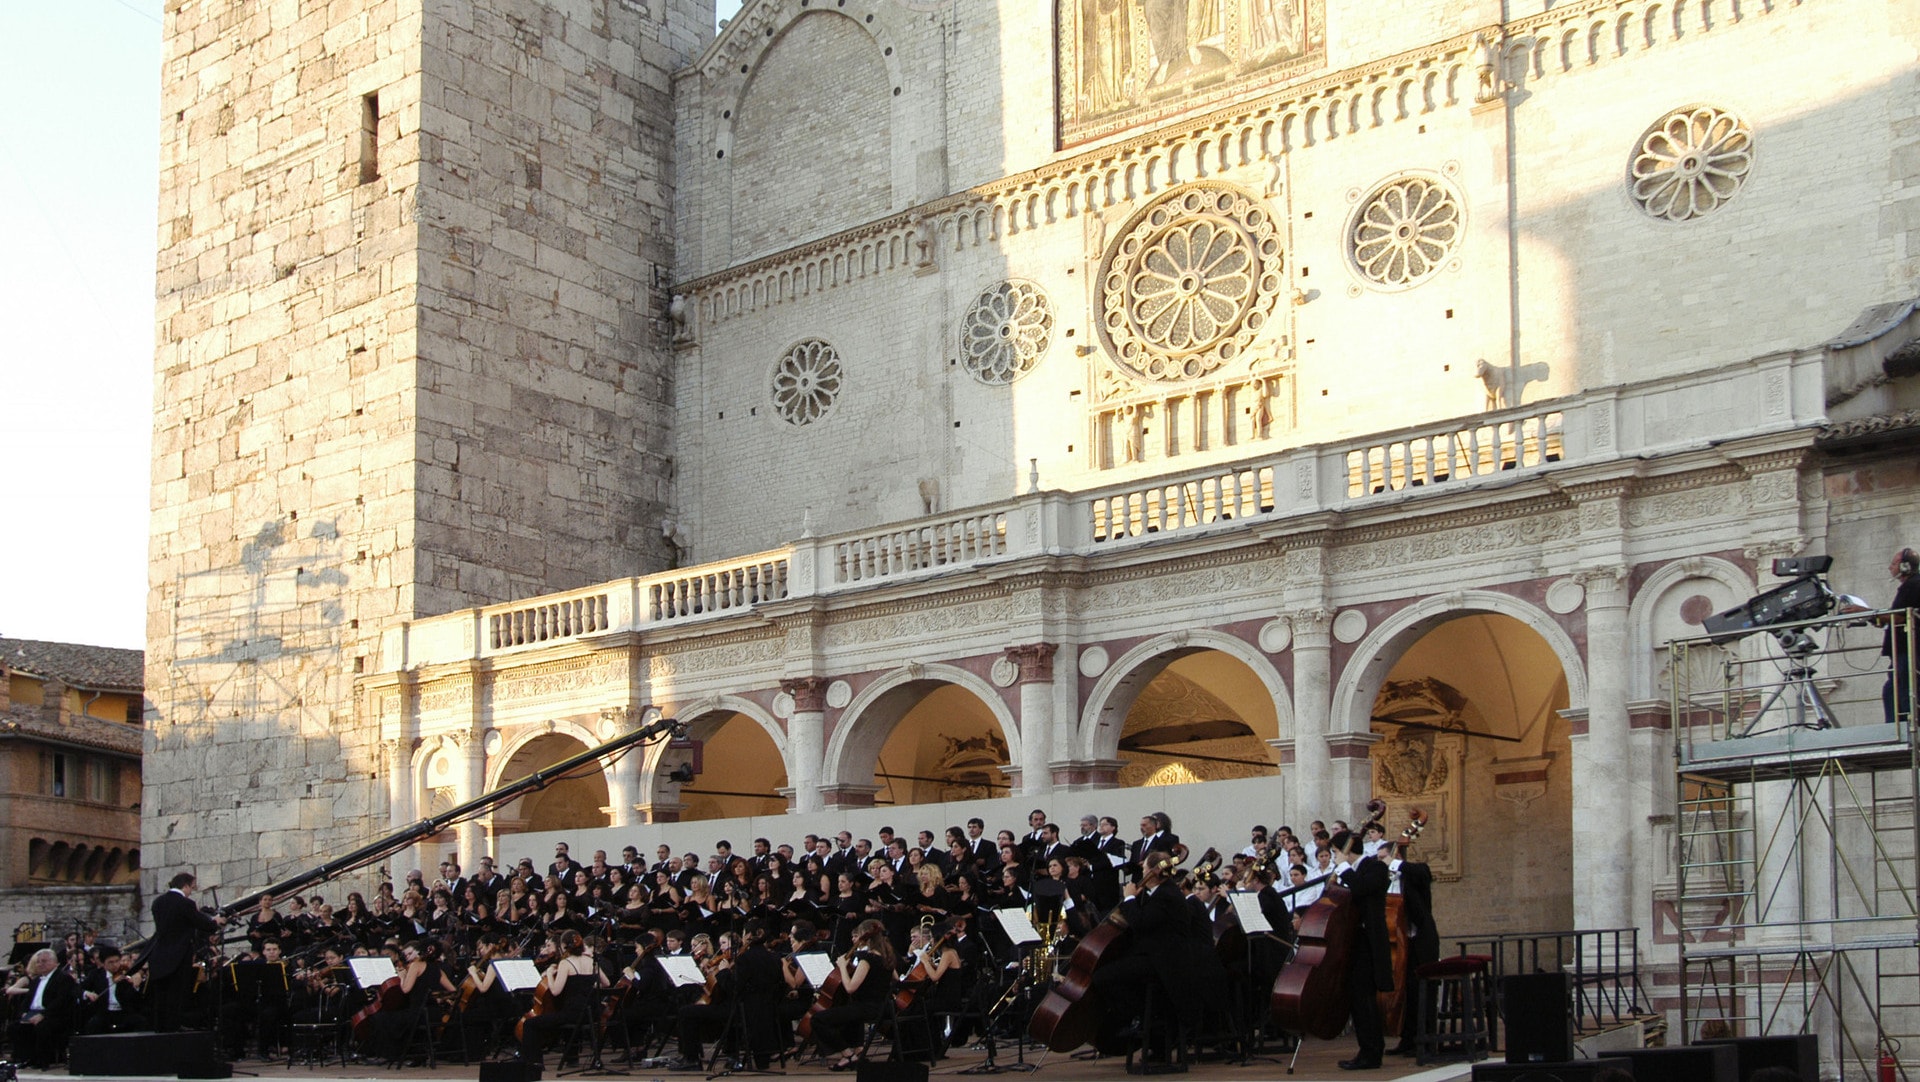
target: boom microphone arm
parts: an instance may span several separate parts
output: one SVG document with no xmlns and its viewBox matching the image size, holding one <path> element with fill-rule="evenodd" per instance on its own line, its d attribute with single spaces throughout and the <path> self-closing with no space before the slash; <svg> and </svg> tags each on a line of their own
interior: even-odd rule
<svg viewBox="0 0 1920 1082">
<path fill-rule="evenodd" d="M 220 914 L 229 916 L 256 907 L 263 898 L 280 898 L 381 860 L 426 837 L 529 792 L 540 790 L 588 763 L 667 736 L 684 736 L 687 727 L 676 719 L 664 717 L 593 748 L 500 787 L 436 816 L 426 818 L 344 855 L 274 884 L 219 908 Z"/>
</svg>

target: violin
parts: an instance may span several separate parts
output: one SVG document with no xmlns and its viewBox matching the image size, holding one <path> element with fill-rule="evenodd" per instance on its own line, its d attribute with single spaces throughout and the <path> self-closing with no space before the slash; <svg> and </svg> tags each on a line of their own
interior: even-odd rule
<svg viewBox="0 0 1920 1082">
<path fill-rule="evenodd" d="M 920 990 L 932 981 L 928 960 L 939 956 L 955 932 L 951 930 L 932 942 L 915 962 L 903 979 L 901 988 L 895 995 L 895 1011 L 904 1011 L 911 1005 Z M 930 927 L 933 919 L 929 917 L 922 927 Z"/>
</svg>

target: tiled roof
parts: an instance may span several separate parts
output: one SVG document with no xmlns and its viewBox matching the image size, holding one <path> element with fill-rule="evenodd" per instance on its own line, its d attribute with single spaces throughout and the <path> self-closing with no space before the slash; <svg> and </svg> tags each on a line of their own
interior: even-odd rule
<svg viewBox="0 0 1920 1082">
<path fill-rule="evenodd" d="M 144 690 L 144 651 L 116 648 L 0 637 L 0 666 L 36 676 L 50 677 L 76 688 L 139 693 Z"/>
<path fill-rule="evenodd" d="M 136 726 L 85 716 L 69 716 L 56 720 L 48 719 L 39 707 L 14 706 L 10 711 L 0 711 L 0 739 L 40 739 L 138 756 L 142 755 L 143 731 Z"/>
<path fill-rule="evenodd" d="M 1920 428 L 1920 410 L 1908 410 L 1878 415 L 1830 424 L 1819 430 L 1818 439 L 1822 442 L 1845 441 L 1880 435 L 1889 435 L 1906 430 Z"/>
</svg>

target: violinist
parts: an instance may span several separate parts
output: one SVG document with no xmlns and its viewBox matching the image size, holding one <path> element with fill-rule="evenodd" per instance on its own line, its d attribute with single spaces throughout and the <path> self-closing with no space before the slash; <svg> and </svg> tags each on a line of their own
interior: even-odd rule
<svg viewBox="0 0 1920 1082">
<path fill-rule="evenodd" d="M 970 974 L 956 940 L 960 922 L 950 920 L 936 925 L 922 925 L 914 930 L 912 950 L 913 964 L 906 975 L 909 983 L 918 982 L 916 1002 L 925 1004 L 930 1017 L 938 1017 L 945 1013 L 950 1020 L 961 1011 L 969 988 Z M 936 1031 L 933 1036 L 940 1049 L 951 1043 L 951 1034 Z"/>
<path fill-rule="evenodd" d="M 836 960 L 836 967 L 847 1001 L 841 1005 L 829 1007 L 813 1014 L 812 1031 L 817 1047 L 823 1056 L 855 1048 L 835 1062 L 831 1069 L 841 1071 L 852 1069 L 861 1057 L 855 1045 L 860 1044 L 863 1027 L 881 1016 L 891 989 L 896 957 L 884 924 L 877 920 L 869 919 L 860 923 L 853 933 L 853 949 Z"/>
<path fill-rule="evenodd" d="M 805 1014 L 812 1003 L 811 984 L 795 956 L 815 949 L 816 927 L 809 921 L 803 919 L 792 922 L 788 932 L 785 954 L 781 957 L 782 977 L 786 990 L 777 1012 L 783 1040 L 787 1039 L 792 1024 Z M 801 1048 L 796 1044 L 788 1052 L 797 1056 Z"/>
<path fill-rule="evenodd" d="M 1356 907 L 1359 921 L 1349 955 L 1348 988 L 1351 1000 L 1352 1024 L 1359 1048 L 1356 1057 L 1338 1063 L 1343 1070 L 1369 1070 L 1381 1067 L 1385 1050 L 1382 1019 L 1376 993 L 1394 989 L 1385 906 L 1391 876 L 1385 861 L 1364 855 L 1364 840 L 1360 835 L 1344 830 L 1333 835 L 1329 844 L 1333 857 L 1350 865 L 1339 877 L 1351 893 L 1350 903 Z"/>
<path fill-rule="evenodd" d="M 257 1040 L 260 1058 L 272 1058 L 272 1051 L 289 1018 L 289 982 L 279 940 L 269 939 L 263 942 L 257 956 L 236 960 L 240 963 L 261 963 L 253 966 L 234 965 L 228 969 L 228 999 L 220 1008 L 220 1028 L 230 1059 L 242 1059 L 250 1036 Z M 237 978 L 244 971 L 252 971 L 257 975 L 244 983 Z"/>
<path fill-rule="evenodd" d="M 139 975 L 129 975 L 131 958 L 112 946 L 100 949 L 100 988 L 83 993 L 82 1009 L 85 1015 L 82 1025 L 83 1033 L 96 1034 L 145 1029 L 143 982 Z"/>
<path fill-rule="evenodd" d="M 593 989 L 599 976 L 593 960 L 587 956 L 584 938 L 576 931 L 565 931 L 557 937 L 558 957 L 542 975 L 542 987 L 553 1003 L 552 1009 L 532 1013 L 523 1020 L 518 1062 L 530 1064 L 541 1064 L 545 1046 L 564 1026 L 586 1024 L 592 1018 Z"/>
</svg>

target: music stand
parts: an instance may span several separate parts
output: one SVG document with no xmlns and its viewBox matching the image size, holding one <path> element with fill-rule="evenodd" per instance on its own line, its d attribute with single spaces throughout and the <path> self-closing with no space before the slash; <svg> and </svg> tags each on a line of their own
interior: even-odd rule
<svg viewBox="0 0 1920 1082">
<path fill-rule="evenodd" d="M 1023 1056 L 1028 1034 L 1025 1026 L 1016 1030 L 1016 1063 L 1008 1065 L 996 1063 L 997 1041 L 994 1035 L 994 1014 L 1017 999 L 1021 987 L 1028 980 L 1023 963 L 1027 945 L 1041 942 L 1042 938 L 1022 908 L 988 910 L 995 920 L 982 923 L 984 928 L 994 928 L 1005 938 L 1012 961 L 1008 965 L 1018 969 L 1009 985 L 1003 988 L 996 982 L 975 981 L 975 1005 L 979 1012 L 985 1059 L 982 1063 L 958 1072 L 964 1075 L 990 1075 L 1011 1072 L 1031 1073 L 1039 1069 L 1040 1063 L 1027 1063 Z"/>
</svg>

